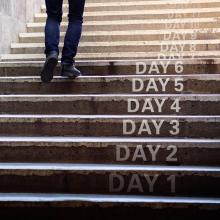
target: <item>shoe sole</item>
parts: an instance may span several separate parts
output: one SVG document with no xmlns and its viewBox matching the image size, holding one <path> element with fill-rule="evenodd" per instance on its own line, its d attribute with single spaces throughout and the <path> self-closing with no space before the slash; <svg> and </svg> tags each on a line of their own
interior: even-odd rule
<svg viewBox="0 0 220 220">
<path fill-rule="evenodd" d="M 79 76 L 83 76 L 81 75 L 73 75 L 71 74 L 70 76 L 68 72 L 65 73 L 65 72 L 60 75 L 63 77 L 67 77 L 73 79 L 78 78 Z"/>
<path fill-rule="evenodd" d="M 41 78 L 42 82 L 48 83 L 49 82 L 53 79 L 54 71 L 57 65 L 58 61 L 59 60 L 55 58 L 51 58 L 47 60 L 41 73 Z"/>
</svg>

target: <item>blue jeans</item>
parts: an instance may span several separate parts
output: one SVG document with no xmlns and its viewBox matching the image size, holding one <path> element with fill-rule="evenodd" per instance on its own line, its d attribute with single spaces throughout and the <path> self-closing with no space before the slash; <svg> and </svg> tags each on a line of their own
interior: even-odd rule
<svg viewBox="0 0 220 220">
<path fill-rule="evenodd" d="M 82 31 L 83 15 L 84 10 L 85 0 L 69 0 L 69 12 L 68 16 L 69 22 L 64 41 L 64 45 L 62 53 L 62 57 L 61 62 L 64 64 L 74 64 L 74 58 L 77 54 L 77 50 L 81 35 Z M 60 24 L 62 20 L 62 16 L 63 12 L 62 10 L 63 0 L 45 0 L 46 2 L 47 14 L 47 18 L 45 30 L 45 48 L 46 46 L 45 53 L 46 55 L 52 51 L 59 53 L 60 30 Z"/>
</svg>

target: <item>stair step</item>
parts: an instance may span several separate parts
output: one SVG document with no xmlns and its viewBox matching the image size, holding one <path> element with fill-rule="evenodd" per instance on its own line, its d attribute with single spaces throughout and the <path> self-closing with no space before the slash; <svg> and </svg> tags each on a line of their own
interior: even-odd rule
<svg viewBox="0 0 220 220">
<path fill-rule="evenodd" d="M 99 17 L 97 21 L 89 21 L 85 22 L 83 27 L 84 31 L 115 31 L 122 30 L 120 31 L 131 30 L 146 30 L 151 29 L 149 30 L 178 29 L 188 29 L 215 28 L 219 28 L 218 19 L 213 17 L 209 18 L 192 18 L 172 19 L 146 19 L 142 17 L 141 21 L 134 18 L 131 20 L 126 20 L 126 17 L 122 20 L 116 20 L 110 19 L 106 21 Z M 27 23 L 27 32 L 43 32 L 45 27 L 45 22 L 35 23 Z M 61 25 L 61 30 L 62 32 L 66 30 L 68 23 L 64 21 Z"/>
<path fill-rule="evenodd" d="M 220 166 L 220 139 L 193 139 L 149 138 L 143 137 L 136 138 L 126 137 L 122 138 L 116 137 L 54 137 L 23 137 L 0 137 L 0 162 L 25 162 L 29 163 L 33 162 L 56 163 L 54 162 L 65 163 L 99 163 L 106 164 L 157 165 L 195 165 Z"/>
<path fill-rule="evenodd" d="M 213 198 L 191 197 L 182 197 L 142 196 L 120 195 L 106 195 L 84 194 L 63 194 L 41 193 L 0 193 L 0 204 L 13 205 L 17 204 L 21 207 L 29 207 L 31 204 L 31 207 L 39 206 L 48 207 L 49 203 L 51 207 L 58 207 L 62 204 L 62 207 L 69 207 L 92 206 L 97 205 L 100 207 L 106 207 L 106 204 L 108 207 L 119 206 L 120 208 L 123 206 L 130 206 L 132 205 L 144 207 L 159 207 L 168 208 L 172 206 L 174 208 L 183 207 L 189 207 L 214 208 L 219 208 L 220 202 L 220 198 Z"/>
<path fill-rule="evenodd" d="M 193 74 L 195 75 L 178 75 L 178 77 L 174 75 L 156 75 L 152 76 L 148 75 L 114 76 L 86 76 L 80 77 L 75 80 L 73 80 L 61 77 L 55 77 L 52 83 L 48 84 L 42 83 L 39 77 L 0 77 L 0 94 L 121 94 L 125 93 L 142 94 L 179 94 L 183 93 L 200 94 L 220 94 L 220 74 L 203 74 L 199 75 Z"/>
<path fill-rule="evenodd" d="M 18 114 L 22 112 L 22 114 L 67 114 L 110 115 L 108 114 L 117 115 L 129 114 L 131 115 L 135 114 L 144 115 L 160 115 L 164 114 L 175 115 L 220 115 L 220 94 L 206 95 L 201 94 L 193 95 L 186 94 L 178 95 L 169 94 L 165 95 L 147 95 L 139 94 L 141 95 L 125 94 L 115 94 L 87 95 L 78 94 L 76 95 L 0 95 L 0 114 Z"/>
<path fill-rule="evenodd" d="M 176 67 L 181 64 L 183 66 L 181 75 L 198 74 L 220 74 L 220 58 L 201 59 L 194 59 L 185 59 L 181 60 L 177 59 L 173 59 L 169 60 L 163 59 L 151 60 L 153 59 L 143 60 L 104 60 L 92 60 L 84 61 L 80 60 L 76 61 L 77 67 L 82 71 L 83 75 L 102 76 L 109 75 L 113 76 L 118 75 L 133 75 L 137 73 L 137 68 L 140 64 L 140 70 L 144 70 L 142 75 L 153 75 L 156 73 L 167 75 L 179 75 L 179 72 L 177 73 Z M 43 66 L 44 61 L 21 61 L 0 62 L 0 67 L 1 77 L 6 76 L 12 77 L 19 76 L 39 76 Z M 55 74 L 56 76 L 60 75 L 60 63 L 55 70 Z M 157 66 L 157 72 L 153 67 Z M 146 67 L 146 70 L 143 69 Z"/>
<path fill-rule="evenodd" d="M 90 136 L 94 137 L 98 136 L 107 137 L 111 136 L 128 137 L 177 137 L 200 138 L 220 138 L 220 116 L 166 116 L 155 116 L 125 115 L 121 116 L 111 115 L 103 116 L 105 115 L 0 115 L 0 124 L 1 122 L 0 133 L 1 136 L 25 136 Z"/>
<path fill-rule="evenodd" d="M 116 2 L 112 2 L 92 3 L 86 3 L 85 10 L 86 12 L 95 11 L 107 11 L 128 10 L 136 10 L 163 9 L 173 9 L 184 8 L 182 9 L 189 8 L 202 8 L 215 7 L 219 7 L 220 5 L 219 1 L 217 0 L 210 0 L 207 2 L 202 1 L 204 0 L 192 1 L 186 3 L 179 1 L 145 1 L 141 0 L 143 1 L 134 1 L 122 2 L 120 1 Z M 68 4 L 64 4 L 63 7 L 64 12 L 68 12 L 69 8 Z M 42 12 L 46 14 L 46 5 L 42 5 Z"/>
<path fill-rule="evenodd" d="M 120 10 L 108 11 L 101 11 L 85 12 L 84 15 L 84 20 L 87 21 L 98 21 L 103 20 L 101 21 L 122 20 L 126 20 L 141 19 L 139 20 L 146 19 L 163 19 L 182 18 L 180 19 L 189 18 L 202 18 L 219 17 L 220 7 L 219 7 L 200 8 L 196 7 L 194 8 L 179 8 L 175 9 L 175 13 L 174 14 L 174 9 L 169 9 L 147 10 L 139 10 L 141 9 L 135 10 L 134 9 L 128 10 L 124 10 L 118 11 Z M 36 22 L 45 22 L 47 17 L 46 13 L 39 13 L 35 15 L 34 20 Z M 63 20 L 67 22 L 67 13 L 63 13 Z M 218 3 L 218 7 L 220 5 L 220 3 Z"/>
<path fill-rule="evenodd" d="M 166 53 L 171 50 L 177 53 L 180 53 L 184 51 L 192 51 L 196 53 L 196 51 L 210 51 L 214 50 L 215 51 L 220 50 L 220 40 L 210 40 L 187 40 L 179 41 L 181 40 L 165 41 L 133 41 L 99 42 L 81 42 L 78 49 L 79 53 L 97 53 L 126 52 L 149 52 Z M 42 53 L 43 55 L 45 48 L 45 43 L 11 43 L 11 52 L 18 54 L 28 54 L 35 53 L 37 54 Z M 60 51 L 62 48 L 64 43 L 60 43 Z"/>
<path fill-rule="evenodd" d="M 73 193 L 84 194 L 97 192 L 96 194 L 140 195 L 181 196 L 210 197 L 219 197 L 220 171 L 220 167 L 186 166 L 163 166 L 117 165 L 95 164 L 78 164 L 56 163 L 0 163 L 0 174 L 1 178 L 0 187 L 0 192 L 36 193 Z"/>
<path fill-rule="evenodd" d="M 151 40 L 158 41 L 175 39 L 182 40 L 189 40 L 196 39 L 198 40 L 219 39 L 220 35 L 220 28 L 205 28 L 203 29 L 181 29 L 173 30 L 175 29 L 157 30 L 136 30 L 128 31 L 130 30 L 120 31 L 111 31 L 111 33 L 108 31 L 86 31 L 82 33 L 81 42 L 103 42 L 126 41 L 153 41 Z M 44 42 L 44 32 L 34 32 L 32 33 L 19 33 L 19 39 L 20 43 L 40 43 Z M 64 40 L 65 32 L 60 33 L 62 43 Z"/>
<path fill-rule="evenodd" d="M 160 53 L 156 52 L 123 52 L 101 53 L 80 53 L 76 56 L 76 60 L 81 61 L 102 60 L 106 61 L 119 60 L 136 60 L 157 59 L 162 57 L 162 58 L 171 60 L 174 59 L 178 59 L 183 61 L 189 59 L 206 60 L 211 63 L 215 62 L 214 61 L 214 58 L 219 58 L 220 54 L 219 50 L 215 51 L 184 51 Z M 2 54 L 0 57 L 0 61 L 3 62 L 14 61 L 12 62 L 20 61 L 24 62 L 25 61 L 40 61 L 45 60 L 45 55 L 41 53 L 42 54 Z"/>
</svg>

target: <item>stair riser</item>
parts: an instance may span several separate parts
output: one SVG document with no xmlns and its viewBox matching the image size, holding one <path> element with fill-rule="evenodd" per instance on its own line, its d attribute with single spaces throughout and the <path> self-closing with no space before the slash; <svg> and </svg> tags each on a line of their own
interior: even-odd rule
<svg viewBox="0 0 220 220">
<path fill-rule="evenodd" d="M 128 5 L 124 4 L 115 6 L 106 6 L 103 2 L 103 5 L 101 6 L 94 6 L 89 5 L 85 7 L 85 12 L 91 12 L 114 11 L 141 10 L 146 10 L 171 9 L 175 9 L 201 8 L 205 8 L 220 7 L 220 3 L 216 2 L 212 2 L 208 3 L 207 2 L 201 3 L 194 3 L 178 4 L 172 3 L 174 4 L 147 4 L 147 2 L 142 4 L 135 4 L 135 2 L 134 1 L 133 5 Z M 68 5 L 64 5 L 64 8 L 63 10 L 66 14 L 69 10 Z M 42 13 L 46 13 L 46 7 L 44 6 L 42 10 L 41 9 Z"/>
<path fill-rule="evenodd" d="M 125 41 L 146 41 L 170 39 L 172 37 L 174 37 L 174 35 L 166 34 L 168 33 L 148 34 L 132 35 L 132 31 L 130 34 L 124 35 L 98 35 L 94 36 L 82 35 L 81 42 L 104 42 Z M 29 36 L 31 37 L 25 36 L 26 37 L 20 36 L 19 41 L 21 43 L 43 43 L 44 41 L 44 37 L 42 33 L 42 36 Z M 220 33 L 197 33 L 196 35 L 196 39 L 205 39 L 203 40 L 212 39 L 219 39 L 220 37 Z M 181 39 L 183 39 L 183 35 L 185 40 L 192 40 L 192 33 L 190 32 L 188 33 L 176 33 L 176 36 L 180 38 Z M 61 42 L 65 41 L 64 40 L 64 33 L 62 33 L 61 36 Z"/>
<path fill-rule="evenodd" d="M 5 118 L 0 121 L 1 128 L 0 129 L 0 135 L 5 136 L 90 136 L 94 137 L 103 136 L 108 137 L 112 136 L 129 137 L 172 137 L 205 138 L 220 138 L 220 123 L 217 121 L 188 120 L 184 119 L 177 119 L 175 118 L 168 120 L 161 118 L 151 120 L 151 119 L 140 120 L 134 119 L 89 119 L 59 119 L 61 120 L 53 119 L 43 119 L 39 117 L 35 119 L 23 119 L 13 118 L 15 119 Z M 147 126 L 149 127 L 147 131 L 142 130 Z M 156 130 L 155 124 L 160 125 Z"/>
<path fill-rule="evenodd" d="M 156 52 L 160 53 L 162 51 L 171 50 L 171 49 L 178 53 L 178 52 L 189 51 L 205 51 L 216 50 L 220 50 L 220 44 L 207 44 L 203 43 L 205 44 L 199 45 L 181 44 L 174 45 L 164 44 L 163 46 L 159 45 L 142 45 L 138 46 L 134 45 L 130 46 L 131 45 L 113 46 L 81 46 L 78 48 L 78 52 L 81 53 L 102 53 L 123 52 Z M 45 49 L 43 45 L 40 47 L 28 47 L 15 48 L 11 47 L 11 52 L 15 54 L 39 54 L 44 53 Z M 61 51 L 62 47 L 60 47 Z"/>
<path fill-rule="evenodd" d="M 191 217 L 195 215 L 196 217 L 200 216 L 210 218 L 210 211 L 213 216 L 220 214 L 219 207 L 219 202 L 210 203 L 210 200 L 194 203 L 192 199 L 186 200 L 190 202 L 188 205 L 186 201 L 180 202 L 173 201 L 162 203 L 160 199 L 152 202 L 147 200 L 143 202 L 135 201 L 131 202 L 129 197 L 121 202 L 115 200 L 110 202 L 106 199 L 108 201 L 98 202 L 92 195 L 92 201 L 90 201 L 90 196 L 83 196 L 86 198 L 82 200 L 78 198 L 78 195 L 74 196 L 70 200 L 66 201 L 65 194 L 63 201 L 55 200 L 51 199 L 47 197 L 47 193 L 43 198 L 45 198 L 45 202 L 38 201 L 42 198 L 42 194 L 34 194 L 33 197 L 27 198 L 26 194 L 20 194 L 10 198 L 10 193 L 8 201 L 0 201 L 1 207 L 14 208 L 12 212 L 5 212 L 2 216 L 9 216 L 13 218 L 19 214 L 29 217 L 30 213 L 36 216 L 36 209 L 39 210 L 38 214 L 39 218 L 45 218 L 45 208 L 51 207 L 51 210 L 46 216 L 51 216 L 51 213 L 53 213 L 53 208 L 56 208 L 57 211 L 61 211 L 60 213 L 65 209 L 64 213 L 60 214 L 58 218 L 61 216 L 74 218 L 78 212 L 81 215 L 83 207 L 87 207 L 87 214 L 82 216 L 88 216 L 90 219 L 92 215 L 97 217 L 97 210 L 102 210 L 101 216 L 107 216 L 112 215 L 113 212 L 124 219 L 128 212 L 137 213 L 141 214 L 139 216 L 144 216 L 147 210 L 149 216 L 161 215 L 169 217 L 175 215 L 183 215 Z M 129 214 L 129 216 L 137 216 L 136 214 Z M 20 196 L 22 202 L 17 201 Z M 25 211 L 28 207 L 29 212 Z M 74 213 L 71 211 L 74 207 Z M 17 209 L 18 207 L 24 209 Z M 196 215 L 194 214 L 196 209 Z M 186 213 L 186 208 L 188 209 Z"/>
<path fill-rule="evenodd" d="M 220 177 L 213 174 L 204 173 L 206 174 L 187 174 L 175 172 L 152 172 L 146 172 L 142 173 L 137 171 L 133 173 L 121 172 L 93 172 L 93 173 L 86 171 L 78 172 L 46 171 L 3 171 L 1 173 L 0 191 L 3 192 L 10 192 L 8 191 L 19 192 L 68 193 L 91 193 L 104 194 L 149 195 L 171 195 L 194 196 L 201 196 L 201 193 L 204 197 L 209 196 L 218 196 L 220 195 L 219 191 Z M 151 184 L 151 190 L 149 184 L 143 175 L 147 175 L 147 178 L 151 178 L 150 181 L 155 180 L 155 184 Z M 136 182 L 131 182 L 133 177 L 141 181 L 137 188 Z M 119 179 L 120 177 L 121 189 L 117 189 L 119 186 Z M 114 182 L 111 187 L 112 178 Z M 175 184 L 172 183 L 175 179 Z M 130 184 L 130 190 L 128 189 Z"/>
<path fill-rule="evenodd" d="M 150 83 L 149 79 L 143 80 L 145 81 L 139 80 L 144 83 L 144 88 L 136 92 L 132 90 L 132 83 L 137 88 L 141 87 L 131 79 L 129 80 L 112 80 L 110 84 L 105 80 L 97 82 L 86 82 L 64 81 L 60 80 L 55 82 L 51 84 L 44 84 L 40 82 L 29 82 L 25 83 L 21 81 L 22 82 L 0 82 L 0 93 L 3 94 L 77 94 L 81 93 L 86 94 L 119 94 L 123 93 L 144 94 L 165 94 L 194 93 L 202 93 L 211 94 L 220 93 L 220 81 L 210 80 L 203 80 L 189 79 L 183 83 L 184 89 L 180 91 L 176 91 L 175 82 L 170 79 L 171 81 L 167 83 L 165 90 L 163 90 L 160 81 L 156 80 L 159 78 L 152 78 L 151 82 L 157 82 L 155 89 L 150 90 L 146 88 Z M 165 83 L 165 77 L 164 80 Z"/>
<path fill-rule="evenodd" d="M 166 97 L 162 98 L 157 98 L 153 99 L 148 97 L 142 99 L 133 97 L 135 98 L 129 99 L 119 99 L 109 98 L 109 100 L 93 100 L 93 97 L 89 100 L 83 100 L 57 101 L 54 99 L 49 98 L 45 101 L 33 101 L 34 97 L 28 101 L 24 99 L 20 99 L 19 101 L 12 101 L 6 99 L 4 102 L 0 97 L 0 114 L 20 114 L 18 113 L 27 114 L 81 114 L 94 115 L 92 114 L 106 115 L 110 114 L 115 115 L 131 114 L 148 115 L 160 115 L 164 114 L 179 115 L 220 115 L 220 100 L 212 101 L 207 99 L 203 101 L 198 99 L 193 101 L 189 100 L 185 100 L 180 98 L 174 98 L 170 99 Z M 176 109 L 172 110 L 171 107 L 175 102 L 178 103 L 181 109 L 179 110 Z M 164 103 L 162 108 L 158 107 L 158 103 Z M 144 107 L 148 102 L 148 110 L 144 109 Z M 149 105 L 153 106 L 149 109 Z"/>
<path fill-rule="evenodd" d="M 185 13 L 183 12 L 174 14 L 167 12 L 169 13 L 161 11 L 160 13 L 154 12 L 156 13 L 149 14 L 145 13 L 139 14 L 125 15 L 127 14 L 119 15 L 121 14 L 111 15 L 102 15 L 96 16 L 98 15 L 98 11 L 96 15 L 88 15 L 84 16 L 84 21 L 101 21 L 124 20 L 129 20 L 156 19 L 161 19 L 180 18 L 210 18 L 217 17 L 219 16 L 219 12 L 218 10 L 211 12 L 200 12 L 199 14 L 197 10 L 194 11 L 190 13 Z M 44 16 L 37 16 L 34 18 L 34 22 L 46 22 L 46 15 L 42 15 Z M 68 20 L 67 16 L 63 16 L 63 21 L 67 21 Z"/>
<path fill-rule="evenodd" d="M 155 24 L 124 24 L 126 25 L 121 24 L 107 25 L 91 25 L 85 24 L 83 28 L 85 32 L 86 31 L 104 31 L 133 30 L 145 30 L 150 29 L 154 30 L 167 29 L 186 29 L 205 28 L 219 28 L 219 24 L 216 22 L 210 23 L 209 21 L 201 23 L 172 23 L 168 25 L 168 24 L 159 23 Z M 30 32 L 43 32 L 44 30 L 44 25 L 40 25 L 42 26 L 33 26 L 35 27 L 29 26 L 27 27 L 27 31 Z M 61 31 L 66 31 L 67 27 L 66 25 L 62 25 L 61 27 Z M 100 21 L 103 18 L 99 18 Z M 113 20 L 110 17 L 109 20 Z M 139 19 L 143 19 L 145 18 L 141 18 Z"/>
<path fill-rule="evenodd" d="M 101 76 L 108 75 L 135 75 L 136 71 L 136 65 L 132 64 L 128 61 L 127 63 L 107 62 L 99 66 L 95 64 L 89 63 L 77 63 L 78 68 L 82 71 L 84 75 L 97 75 Z M 38 76 L 42 69 L 43 63 L 35 64 L 26 64 L 19 63 L 11 65 L 7 64 L 0 66 L 0 70 L 1 76 Z M 205 60 L 200 62 L 200 64 L 184 64 L 184 66 L 182 74 L 188 75 L 189 74 L 220 74 L 220 66 L 211 62 L 213 61 Z M 168 74 L 170 75 L 172 74 L 177 75 L 175 67 L 172 63 L 168 66 L 167 71 L 164 75 Z M 59 65 L 55 71 L 54 75 L 59 76 L 61 70 Z M 149 71 L 151 66 L 151 65 L 146 63 L 147 74 L 149 75 L 153 74 Z M 159 70 L 163 75 L 164 71 L 159 64 Z"/>
<path fill-rule="evenodd" d="M 137 143 L 129 144 L 125 143 L 117 144 L 113 143 L 103 144 L 95 143 L 91 144 L 87 143 L 81 143 L 69 146 L 65 143 L 61 144 L 58 146 L 51 144 L 44 143 L 38 144 L 29 144 L 27 143 L 19 145 L 7 144 L 1 144 L 0 157 L 0 162 L 24 162 L 37 163 L 41 162 L 50 163 L 91 163 L 114 164 L 147 165 L 195 165 L 220 166 L 220 151 L 219 144 L 211 143 L 166 143 L 166 144 L 158 142 L 159 143 Z M 153 150 L 158 149 L 158 153 L 154 157 L 150 150 L 153 146 Z M 141 150 L 143 150 L 141 154 Z M 173 154 L 171 158 L 171 154 Z"/>
</svg>

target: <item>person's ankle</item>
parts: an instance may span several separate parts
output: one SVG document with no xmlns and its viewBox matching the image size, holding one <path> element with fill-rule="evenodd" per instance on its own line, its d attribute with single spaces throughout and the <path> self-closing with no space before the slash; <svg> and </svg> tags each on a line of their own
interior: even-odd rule
<svg viewBox="0 0 220 220">
<path fill-rule="evenodd" d="M 51 51 L 46 54 L 46 58 L 53 57 L 58 59 L 59 54 L 58 53 L 57 51 Z"/>
<path fill-rule="evenodd" d="M 74 68 L 75 64 L 73 63 L 61 63 L 61 66 L 64 67 L 72 67 L 73 66 Z"/>
</svg>

